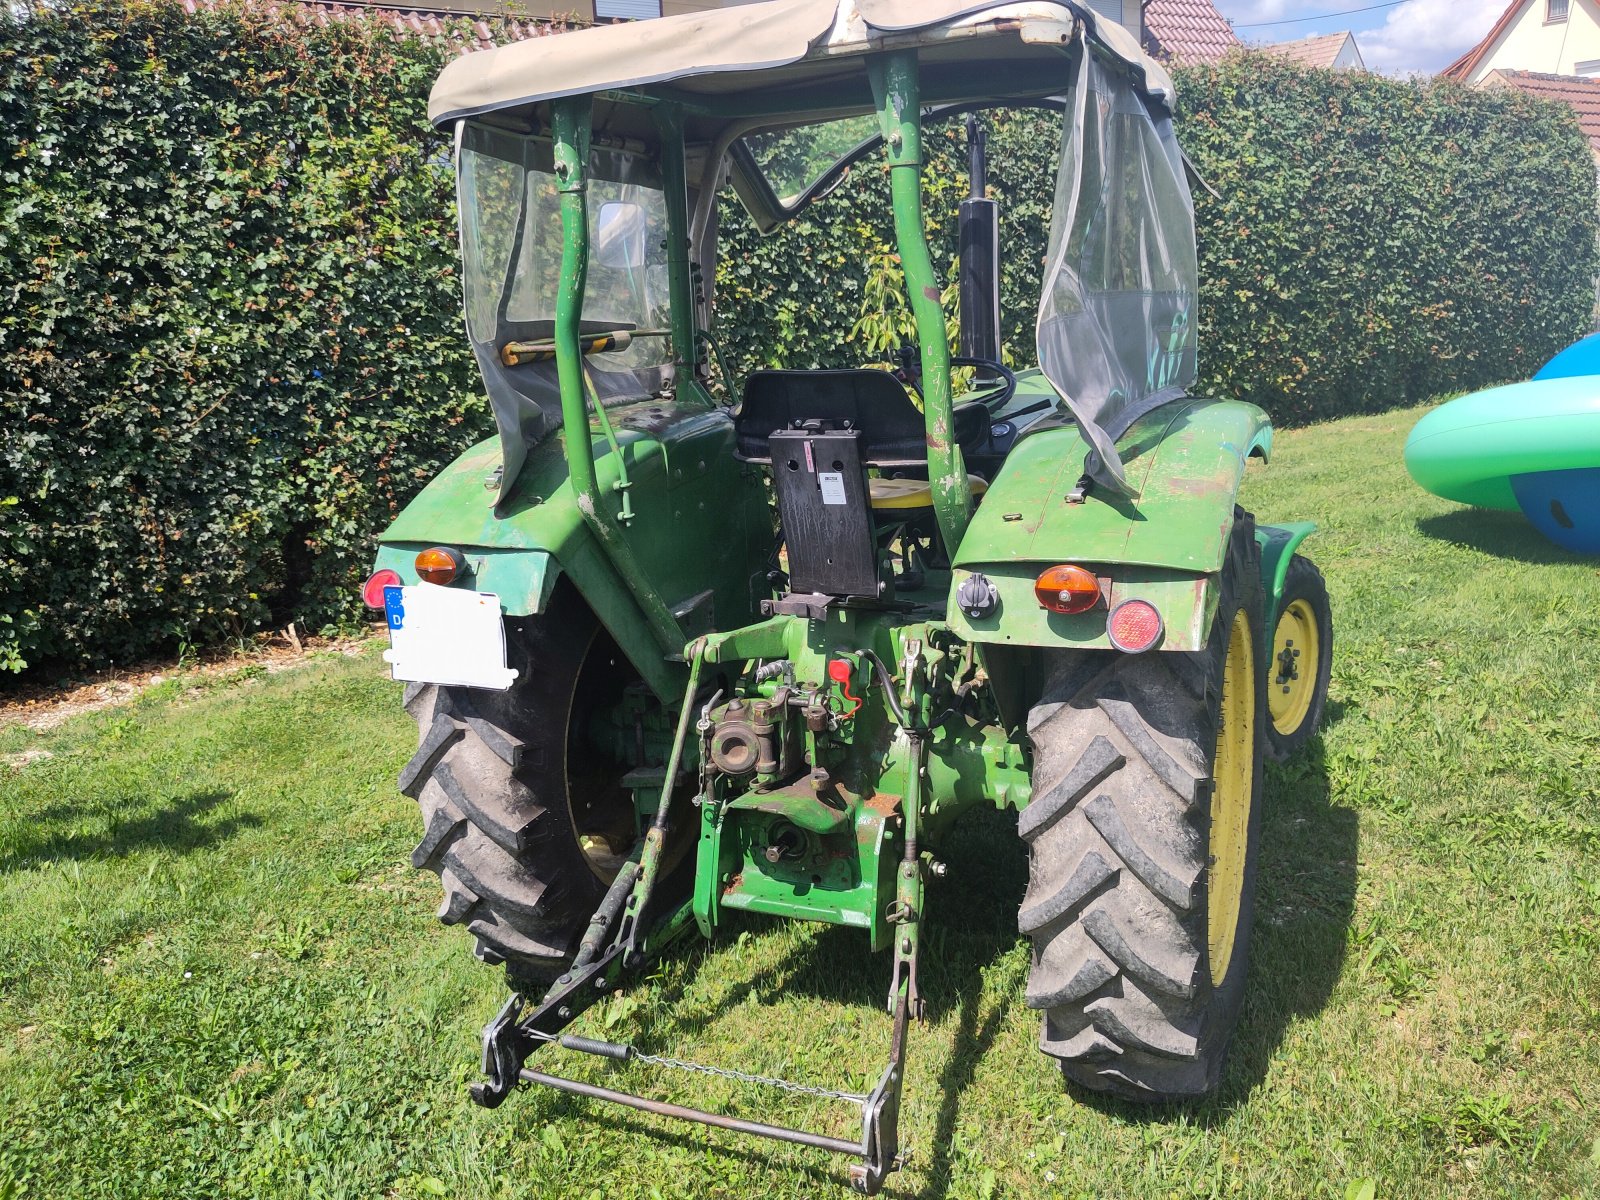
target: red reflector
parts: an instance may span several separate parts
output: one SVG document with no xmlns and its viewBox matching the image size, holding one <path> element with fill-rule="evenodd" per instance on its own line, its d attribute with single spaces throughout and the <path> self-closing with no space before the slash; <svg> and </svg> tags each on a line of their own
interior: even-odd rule
<svg viewBox="0 0 1600 1200">
<path fill-rule="evenodd" d="M 1108 619 L 1108 636 L 1114 647 L 1128 653 L 1139 653 L 1151 649 L 1159 642 L 1164 632 L 1162 620 L 1157 610 L 1148 602 L 1135 599 L 1119 604 Z"/>
<path fill-rule="evenodd" d="M 363 586 L 361 595 L 364 603 L 370 609 L 382 610 L 385 606 L 384 588 L 402 585 L 402 580 L 398 573 L 391 569 L 381 569 L 373 574 Z"/>
</svg>

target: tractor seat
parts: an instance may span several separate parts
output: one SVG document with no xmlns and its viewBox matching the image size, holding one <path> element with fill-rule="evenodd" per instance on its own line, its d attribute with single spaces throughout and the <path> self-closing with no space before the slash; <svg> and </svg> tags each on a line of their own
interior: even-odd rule
<svg viewBox="0 0 1600 1200">
<path fill-rule="evenodd" d="M 870 507 L 876 512 L 900 512 L 932 508 L 933 504 L 931 486 L 928 480 L 906 479 L 870 479 L 869 484 Z M 988 482 L 978 475 L 968 475 L 969 491 L 974 500 L 980 497 L 988 490 Z"/>
<path fill-rule="evenodd" d="M 742 461 L 762 463 L 771 462 L 770 437 L 774 432 L 814 421 L 835 429 L 848 428 L 860 431 L 863 450 L 861 464 L 873 467 L 914 467 L 927 465 L 925 418 L 896 377 L 883 370 L 853 369 L 845 370 L 765 370 L 752 373 L 745 382 L 741 402 L 733 416 L 737 440 L 736 457 Z M 964 448 L 981 444 L 989 431 L 990 415 L 984 404 L 973 402 L 957 406 L 953 413 L 956 443 Z"/>
</svg>

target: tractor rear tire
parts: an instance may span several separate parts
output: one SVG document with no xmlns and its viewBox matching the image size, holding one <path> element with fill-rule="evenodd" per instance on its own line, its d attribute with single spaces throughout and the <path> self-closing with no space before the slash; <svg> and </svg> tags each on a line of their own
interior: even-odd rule
<svg viewBox="0 0 1600 1200">
<path fill-rule="evenodd" d="M 1204 1095 L 1216 1088 L 1242 1002 L 1252 916 L 1266 714 L 1260 671 L 1263 602 L 1253 518 L 1238 513 L 1221 575 L 1216 619 L 1204 651 L 1075 655 L 1058 668 L 1028 719 L 1035 754 L 1032 800 L 1018 820 L 1030 850 L 1030 878 L 1018 926 L 1033 939 L 1033 962 L 1025 1002 L 1043 1012 L 1040 1046 L 1077 1085 L 1137 1101 L 1162 1102 Z"/>
<path fill-rule="evenodd" d="M 416 684 L 408 685 L 404 706 L 419 724 L 419 749 L 401 773 L 399 789 L 419 802 L 425 833 L 411 856 L 414 867 L 438 874 L 445 895 L 437 917 L 445 924 L 463 926 L 476 937 L 476 957 L 489 964 L 505 963 L 512 987 L 530 991 L 561 973 L 621 858 L 603 852 L 618 848 L 601 834 L 624 841 L 631 838 L 632 804 L 619 782 L 627 767 L 596 762 L 603 756 L 585 742 L 587 712 L 615 697 L 636 676 L 575 590 L 559 586 L 546 615 L 507 619 L 507 662 L 520 672 L 508 691 Z"/>
<path fill-rule="evenodd" d="M 1264 671 L 1268 697 L 1267 754 L 1279 763 L 1288 759 L 1309 741 L 1321 724 L 1330 686 L 1333 640 L 1331 608 L 1324 579 L 1314 563 L 1296 554 L 1290 562 L 1276 625 L 1271 637 Z"/>
</svg>

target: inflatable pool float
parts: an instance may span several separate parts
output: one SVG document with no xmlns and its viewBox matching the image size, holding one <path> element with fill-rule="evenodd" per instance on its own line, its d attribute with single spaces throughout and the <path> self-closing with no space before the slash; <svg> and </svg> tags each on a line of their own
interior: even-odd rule
<svg viewBox="0 0 1600 1200">
<path fill-rule="evenodd" d="M 1583 339 L 1557 354 L 1534 376 L 1534 380 L 1541 380 L 1582 376 L 1600 376 L 1600 334 L 1595 334 Z"/>
<path fill-rule="evenodd" d="M 1549 377 L 1481 392 L 1452 401 L 1426 415 L 1412 431 L 1405 449 L 1405 464 L 1417 483 L 1437 496 L 1467 504 L 1499 510 L 1521 510 L 1544 535 L 1563 547 L 1581 553 L 1600 554 L 1600 374 Z M 1557 356 L 1545 370 L 1560 369 L 1557 364 L 1586 346 L 1587 340 Z M 1600 371 L 1600 341 L 1589 351 Z"/>
</svg>

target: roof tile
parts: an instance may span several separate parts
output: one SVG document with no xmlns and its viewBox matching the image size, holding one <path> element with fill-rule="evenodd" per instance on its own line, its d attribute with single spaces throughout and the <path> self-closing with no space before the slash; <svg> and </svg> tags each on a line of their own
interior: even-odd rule
<svg viewBox="0 0 1600 1200">
<path fill-rule="evenodd" d="M 1572 107 L 1576 114 L 1580 128 L 1589 140 L 1596 155 L 1600 157 L 1600 79 L 1511 70 L 1498 70 L 1490 73 L 1483 82 L 1487 84 L 1499 83 L 1544 99 L 1564 102 Z"/>
<path fill-rule="evenodd" d="M 1209 0 L 1147 0 L 1143 9 L 1147 47 L 1155 57 L 1175 63 L 1188 64 L 1216 61 L 1242 44 L 1230 24 Z"/>
<path fill-rule="evenodd" d="M 463 14 L 441 14 L 423 7 L 390 7 L 361 3 L 322 3 L 315 0 L 246 0 L 253 9 L 282 15 L 298 23 L 324 27 L 341 20 L 373 20 L 406 34 L 455 43 L 461 54 L 509 43 L 563 32 L 564 24 L 509 17 L 475 21 Z M 225 10 L 236 6 L 237 0 L 183 0 L 183 8 L 190 13 Z"/>
<path fill-rule="evenodd" d="M 1444 77 L 1469 81 L 1491 49 L 1522 13 L 1528 0 L 1512 0 L 1509 6 L 1482 40 L 1441 72 Z"/>
<path fill-rule="evenodd" d="M 1321 68 L 1332 68 L 1352 35 L 1347 30 L 1323 35 L 1316 35 L 1295 41 L 1261 45 L 1259 49 L 1300 65 Z"/>
</svg>

